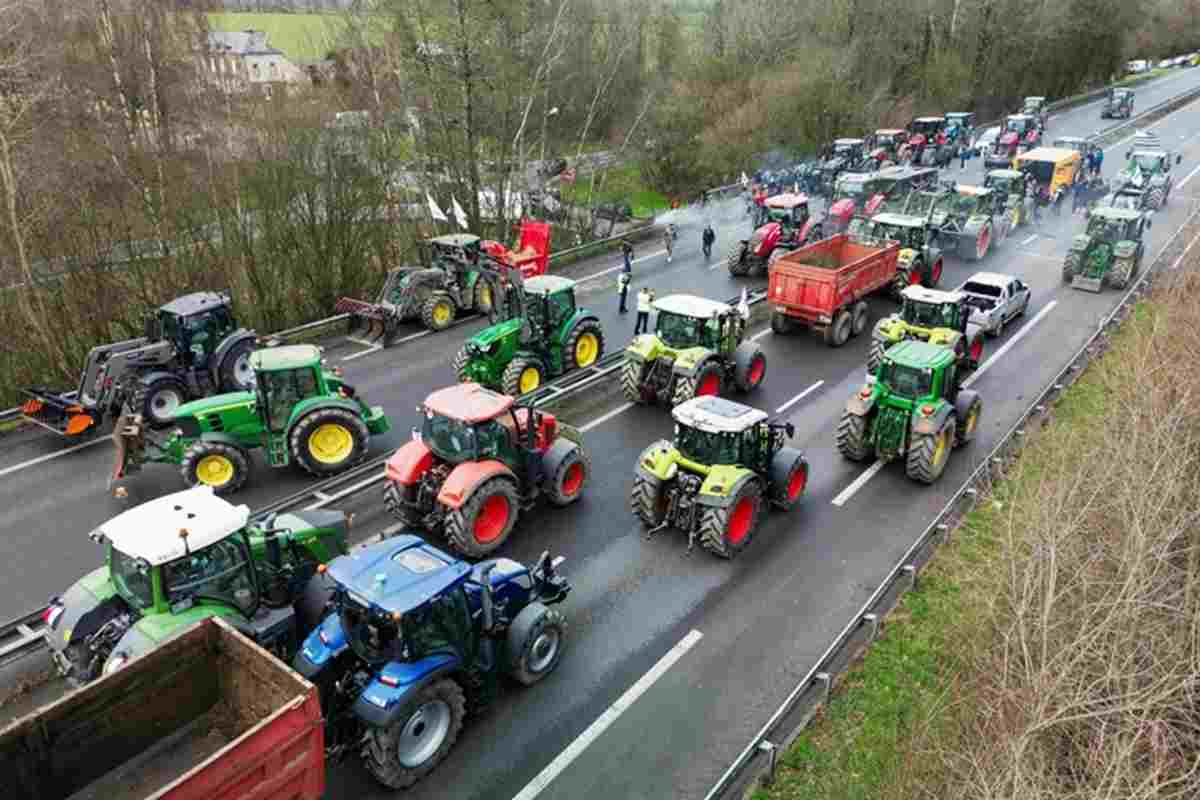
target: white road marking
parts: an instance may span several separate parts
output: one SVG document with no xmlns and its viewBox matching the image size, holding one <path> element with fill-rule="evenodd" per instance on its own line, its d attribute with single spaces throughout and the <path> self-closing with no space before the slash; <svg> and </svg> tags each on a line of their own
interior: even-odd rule
<svg viewBox="0 0 1200 800">
<path fill-rule="evenodd" d="M 81 443 L 56 452 L 44 455 L 0 470 L 0 477 L 13 473 L 25 468 L 49 461 L 73 452 L 104 442 L 112 440 L 107 436 L 103 436 L 92 440 Z"/>
<path fill-rule="evenodd" d="M 963 386 L 969 386 L 1020 340 L 1043 318 L 1057 305 L 1057 301 L 1051 301 L 1045 306 L 1012 337 L 977 369 L 975 373 L 963 382 Z M 884 462 L 877 460 L 832 500 L 832 504 L 841 507 L 875 475 L 883 468 Z"/>
<path fill-rule="evenodd" d="M 579 427 L 580 432 L 585 432 L 598 426 L 633 407 L 635 403 L 627 402 L 611 411 Z"/>
<path fill-rule="evenodd" d="M 356 493 L 366 487 L 386 479 L 386 470 L 381 472 L 345 488 L 331 495 L 316 492 L 313 494 L 322 498 L 317 501 L 305 507 L 304 510 L 315 510 L 320 509 L 332 502 Z"/>
<path fill-rule="evenodd" d="M 345 336 L 346 340 L 363 346 L 372 348 L 376 347 L 375 343 L 355 337 L 351 336 Z"/>
<path fill-rule="evenodd" d="M 527 785 L 515 796 L 512 800 L 534 800 L 593 742 L 601 735 L 663 675 L 701 639 L 703 634 L 693 629 L 669 651 L 644 675 L 619 698 Z"/>
<path fill-rule="evenodd" d="M 576 280 L 576 283 L 580 283 L 598 278 L 617 271 L 623 268 L 623 263 L 613 267 Z M 631 264 L 636 264 L 649 259 L 665 254 L 667 251 L 663 249 L 639 258 L 632 259 Z"/>
<path fill-rule="evenodd" d="M 750 339 L 752 341 L 756 341 L 761 338 L 771 333 L 773 331 L 769 328 L 764 330 L 751 336 Z"/>
<path fill-rule="evenodd" d="M 1187 184 L 1200 170 L 1200 163 L 1191 172 L 1180 181 L 1175 188 L 1181 188 Z"/>
<path fill-rule="evenodd" d="M 1198 233 L 1189 243 L 1184 250 L 1171 266 L 1170 269 L 1174 270 L 1178 268 L 1187 254 L 1198 241 L 1200 241 L 1200 233 Z"/>
<path fill-rule="evenodd" d="M 793 405 L 803 399 L 811 393 L 823 386 L 824 381 L 820 380 L 815 383 L 793 398 L 776 409 L 776 413 L 780 414 Z"/>
<path fill-rule="evenodd" d="M 1026 246 L 1033 242 L 1039 236 L 1036 233 L 1031 235 L 1021 242 L 1022 246 Z"/>
<path fill-rule="evenodd" d="M 367 349 L 342 357 L 341 361 L 350 361 L 379 351 L 383 349 L 381 345 L 375 345 Z"/>
</svg>

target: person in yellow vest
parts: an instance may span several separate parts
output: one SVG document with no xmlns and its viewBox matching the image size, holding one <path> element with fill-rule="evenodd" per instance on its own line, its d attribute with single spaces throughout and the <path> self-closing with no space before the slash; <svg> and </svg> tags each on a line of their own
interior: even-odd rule
<svg viewBox="0 0 1200 800">
<path fill-rule="evenodd" d="M 637 316 L 634 335 L 648 332 L 648 320 L 654 298 L 654 293 L 652 289 L 644 287 L 637 293 Z"/>
</svg>

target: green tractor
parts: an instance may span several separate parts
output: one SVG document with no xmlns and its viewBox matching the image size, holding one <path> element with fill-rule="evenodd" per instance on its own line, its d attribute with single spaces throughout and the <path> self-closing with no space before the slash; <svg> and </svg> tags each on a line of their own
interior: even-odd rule
<svg viewBox="0 0 1200 800">
<path fill-rule="evenodd" d="M 370 436 L 386 433 L 391 424 L 380 406 L 368 407 L 340 377 L 340 370 L 327 371 L 323 368 L 320 349 L 312 345 L 293 345 L 256 350 L 249 359 L 256 379 L 255 390 L 220 395 L 180 405 L 172 416 L 175 427 L 162 441 L 147 437 L 141 414 L 127 407 L 115 425 L 116 460 L 111 481 L 116 481 L 140 470 L 146 461 L 178 465 L 188 486 L 207 485 L 223 496 L 239 489 L 249 476 L 250 450 L 264 446 L 269 465 L 282 468 L 293 461 L 315 476 L 329 476 L 343 472 L 362 460 L 368 449 Z M 117 487 L 117 496 L 125 496 L 123 487 Z"/>
<path fill-rule="evenodd" d="M 508 287 L 503 302 L 504 320 L 485 329 L 468 340 L 455 356 L 452 366 L 459 382 L 473 382 L 515 397 L 537 389 L 548 380 L 574 370 L 592 366 L 603 356 L 604 336 L 598 317 L 589 310 L 577 307 L 574 281 L 559 276 L 539 275 L 524 281 L 518 271 L 510 270 L 507 276 Z"/>
<path fill-rule="evenodd" d="M 1090 210 L 1086 232 L 1074 237 L 1070 251 L 1064 259 L 1061 278 L 1073 288 L 1099 293 L 1104 285 L 1120 290 L 1126 288 L 1140 267 L 1145 247 L 1143 239 L 1145 231 L 1152 226 L 1147 214 L 1133 209 L 1101 207 Z"/>
<path fill-rule="evenodd" d="M 668 526 L 687 532 L 689 553 L 698 540 L 703 548 L 723 558 L 732 558 L 747 547 L 769 506 L 791 511 L 798 505 L 808 482 L 809 466 L 804 453 L 783 443 L 795 434 L 793 424 L 769 422 L 766 412 L 718 397 L 701 396 L 674 407 L 675 441 L 659 440 L 647 447 L 638 458 L 630 499 L 631 512 L 647 527 L 647 538 Z"/>
<path fill-rule="evenodd" d="M 943 474 L 950 450 L 970 442 L 977 431 L 982 410 L 982 400 L 975 391 L 963 388 L 957 376 L 958 360 L 951 348 L 909 339 L 889 348 L 873 378 L 849 400 L 836 430 L 837 449 L 850 461 L 861 462 L 873 457 L 885 462 L 904 456 L 908 478 L 931 485 Z"/>
<path fill-rule="evenodd" d="M 1173 160 L 1171 155 L 1161 149 L 1157 139 L 1145 134 L 1140 134 L 1135 139 L 1135 147 L 1126 153 L 1126 163 L 1114 181 L 1114 191 L 1105 200 L 1106 205 L 1153 211 L 1164 207 L 1167 203 L 1174 185 L 1174 179 L 1171 173 L 1172 167 L 1180 163 L 1182 156 L 1177 153 Z"/>
<path fill-rule="evenodd" d="M 912 286 L 936 287 L 943 275 L 944 261 L 938 229 L 930 224 L 928 214 L 917 215 L 888 212 L 875 215 L 869 219 L 857 218 L 850 224 L 849 233 L 858 238 L 879 241 L 889 240 L 900 242 L 901 248 L 897 261 L 897 271 L 890 290 L 898 299 L 905 287 Z"/>
<path fill-rule="evenodd" d="M 995 169 L 987 172 L 985 177 L 984 186 L 993 190 L 1004 197 L 1002 202 L 1005 214 L 1009 217 L 1009 231 L 1013 230 L 1032 221 L 1035 200 L 1028 193 L 1028 182 L 1030 178 L 1023 172 L 1011 169 Z"/>
<path fill-rule="evenodd" d="M 889 348 L 902 341 L 914 339 L 949 348 L 955 353 L 958 367 L 956 373 L 960 380 L 977 368 L 983 359 L 984 345 L 984 334 L 980 327 L 970 322 L 971 308 L 966 295 L 962 292 L 933 290 L 918 286 L 908 286 L 901 293 L 901 306 L 899 311 L 879 320 L 874 328 L 867 361 L 867 370 L 870 375 L 875 373 Z"/>
<path fill-rule="evenodd" d="M 692 295 L 671 295 L 655 301 L 652 307 L 657 314 L 655 333 L 636 336 L 626 349 L 620 377 L 623 393 L 629 401 L 641 404 L 659 402 L 675 407 L 697 396 L 718 395 L 734 388 L 743 393 L 756 389 L 765 380 L 766 356 L 757 344 L 745 339 L 750 310 Z"/>
<path fill-rule="evenodd" d="M 941 195 L 931 210 L 930 217 L 932 224 L 937 227 L 943 240 L 956 244 L 956 253 L 962 260 L 979 261 L 985 257 L 993 245 L 1004 240 L 1009 232 L 1011 218 L 1005 211 L 1005 197 L 991 188 L 957 184 L 952 190 Z"/>
<path fill-rule="evenodd" d="M 203 486 L 157 498 L 119 514 L 88 535 L 105 549 L 104 564 L 78 580 L 61 595 L 51 599 L 43 615 L 46 642 L 58 671 L 77 687 L 112 672 L 210 617 L 221 617 L 284 660 L 289 659 L 305 635 L 320 622 L 332 588 L 317 575 L 319 565 L 348 552 L 347 535 L 352 517 L 337 511 L 302 511 L 251 519 L 247 506 L 234 506 Z"/>
</svg>

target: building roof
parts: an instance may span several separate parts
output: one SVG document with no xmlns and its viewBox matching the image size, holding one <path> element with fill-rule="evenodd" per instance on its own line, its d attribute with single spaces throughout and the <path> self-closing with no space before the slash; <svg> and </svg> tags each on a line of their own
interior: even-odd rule
<svg viewBox="0 0 1200 800">
<path fill-rule="evenodd" d="M 677 294 L 667 296 L 655 301 L 653 307 L 656 311 L 671 313 L 688 317 L 707 319 L 730 312 L 731 308 L 728 304 L 693 295 Z"/>
<path fill-rule="evenodd" d="M 674 408 L 672 413 L 675 420 L 680 424 L 710 433 L 739 433 L 754 425 L 767 419 L 767 412 L 716 396 L 700 396 L 691 399 Z"/>
<path fill-rule="evenodd" d="M 964 296 L 958 291 L 947 291 L 932 289 L 917 285 L 910 285 L 901 292 L 904 297 L 915 301 L 933 304 L 952 303 L 960 302 Z"/>
<path fill-rule="evenodd" d="M 527 293 L 552 294 L 570 289 L 575 286 L 576 281 L 560 276 L 543 274 L 523 280 L 523 288 Z"/>
<path fill-rule="evenodd" d="M 784 193 L 767 198 L 765 202 L 766 206 L 772 208 L 790 209 L 799 206 L 807 204 L 809 200 L 808 195 L 804 193 Z"/>
<path fill-rule="evenodd" d="M 492 391 L 476 383 L 466 382 L 438 390 L 427 396 L 424 404 L 426 409 L 438 415 L 471 424 L 495 418 L 509 410 L 513 405 L 514 401 L 512 397 Z"/>
<path fill-rule="evenodd" d="M 347 589 L 353 601 L 377 608 L 387 613 L 405 613 L 420 607 L 467 578 L 471 570 L 470 565 L 451 556 L 428 544 L 416 535 L 401 534 L 353 551 L 330 562 L 326 574 L 337 583 Z"/>
<path fill-rule="evenodd" d="M 98 529 L 117 550 L 131 557 L 144 559 L 152 565 L 164 564 L 222 540 L 245 527 L 251 514 L 247 505 L 236 506 L 215 495 L 211 487 L 198 486 L 191 489 L 163 496 L 132 508 L 103 523 Z M 186 544 L 180 533 L 187 530 Z"/>
<path fill-rule="evenodd" d="M 216 307 L 229 305 L 229 298 L 221 293 L 205 291 L 192 293 L 178 297 L 160 307 L 161 311 L 181 316 L 186 316 L 210 310 Z"/>
<path fill-rule="evenodd" d="M 258 349 L 251 353 L 250 362 L 252 369 L 259 371 L 280 371 L 315 365 L 321 361 L 321 350 L 317 346 L 309 344 L 296 344 Z"/>
<path fill-rule="evenodd" d="M 208 48 L 212 51 L 242 56 L 259 55 L 285 55 L 282 51 L 268 45 L 268 36 L 267 32 L 249 29 L 242 31 L 233 32 L 221 31 L 209 31 L 207 38 Z"/>
</svg>

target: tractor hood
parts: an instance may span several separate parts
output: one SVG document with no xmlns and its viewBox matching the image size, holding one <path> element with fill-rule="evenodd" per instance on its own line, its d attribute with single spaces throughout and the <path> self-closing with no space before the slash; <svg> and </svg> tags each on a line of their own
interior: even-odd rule
<svg viewBox="0 0 1200 800">
<path fill-rule="evenodd" d="M 177 419 L 197 417 L 204 414 L 236 407 L 253 405 L 256 401 L 254 392 L 245 391 L 218 395 L 185 403 L 179 406 L 175 411 L 173 416 Z"/>
<path fill-rule="evenodd" d="M 854 213 L 856 205 L 854 200 L 850 198 L 844 198 L 833 203 L 829 210 L 829 216 L 846 222 Z"/>
<path fill-rule="evenodd" d="M 116 590 L 111 581 L 108 566 L 103 566 L 83 576 L 66 590 L 52 605 L 59 605 L 63 610 L 53 619 L 53 625 L 46 637 L 47 643 L 54 649 L 60 651 L 66 648 L 77 625 L 82 617 L 95 609 L 107 600 L 116 596 Z"/>
<path fill-rule="evenodd" d="M 519 318 L 515 318 L 487 327 L 468 340 L 468 344 L 473 345 L 482 350 L 486 350 L 496 343 L 519 333 L 523 321 Z"/>
<path fill-rule="evenodd" d="M 1130 240 L 1122 240 L 1113 245 L 1113 256 L 1116 258 L 1131 258 L 1136 254 L 1137 248 L 1137 242 Z"/>
<path fill-rule="evenodd" d="M 441 594 L 464 579 L 470 571 L 470 566 L 427 544 L 416 535 L 401 534 L 337 558 L 329 564 L 327 575 L 350 593 L 351 599 L 389 613 L 396 612 L 405 613 L 426 603 L 431 598 Z"/>
</svg>

